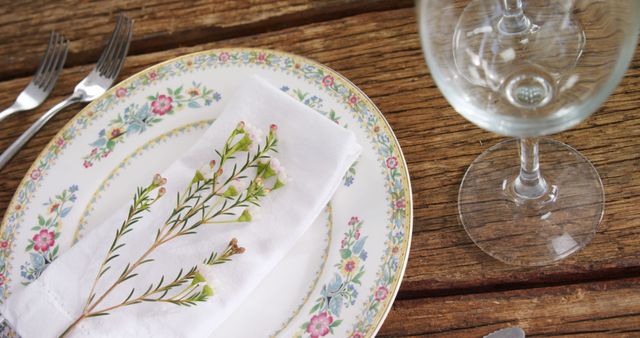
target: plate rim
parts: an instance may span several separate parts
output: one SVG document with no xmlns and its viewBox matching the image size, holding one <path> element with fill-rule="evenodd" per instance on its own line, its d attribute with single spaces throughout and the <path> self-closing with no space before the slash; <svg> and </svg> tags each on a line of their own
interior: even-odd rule
<svg viewBox="0 0 640 338">
<path fill-rule="evenodd" d="M 377 316 L 378 318 L 374 329 L 369 337 L 375 337 L 382 326 L 392 307 L 399 290 L 402 283 L 408 262 L 413 234 L 413 197 L 411 181 L 405 156 L 398 139 L 385 116 L 373 102 L 373 100 L 361 89 L 345 76 L 329 67 L 325 65 L 305 57 L 300 57 L 309 63 L 327 70 L 331 73 L 338 76 L 361 95 L 366 98 L 366 103 L 369 108 L 376 112 L 387 130 L 391 135 L 401 157 L 401 166 L 403 169 L 404 177 L 406 177 L 409 200 L 409 207 L 405 209 L 407 210 L 408 230 L 407 228 L 408 236 L 405 245 L 404 257 L 398 278 L 393 282 L 397 283 L 393 287 L 388 303 L 384 304 L 384 311 L 380 311 Z M 366 337 L 370 332 L 365 332 Z"/>
<path fill-rule="evenodd" d="M 91 111 L 93 107 L 106 97 L 115 93 L 119 87 L 123 87 L 148 72 L 174 62 L 201 55 L 213 53 L 242 51 L 246 52 L 269 53 L 292 58 L 323 70 L 328 74 L 344 82 L 360 95 L 366 99 L 364 103 L 380 120 L 382 125 L 392 138 L 393 143 L 398 151 L 400 167 L 406 179 L 406 184 L 408 203 L 405 209 L 405 215 L 407 230 L 406 238 L 402 253 L 404 257 L 400 260 L 402 264 L 396 279 L 394 279 L 390 296 L 385 299 L 384 310 L 377 313 L 372 322 L 374 329 L 370 328 L 363 334 L 368 337 L 374 337 L 382 326 L 391 309 L 399 290 L 407 268 L 413 234 L 413 196 L 410 176 L 406 160 L 398 139 L 386 118 L 374 103 L 368 95 L 346 77 L 328 66 L 307 57 L 280 50 L 265 48 L 241 47 L 226 47 L 208 49 L 177 56 L 159 63 L 154 64 L 135 73 L 115 84 L 100 96 L 83 107 L 70 119 L 60 129 L 42 149 L 29 167 L 20 181 L 5 211 L 0 224 L 0 235 L 7 225 L 10 212 L 15 207 L 20 191 L 30 177 L 29 173 L 36 169 L 39 162 L 48 152 L 57 139 L 61 136 L 80 119 L 87 116 Z"/>
</svg>

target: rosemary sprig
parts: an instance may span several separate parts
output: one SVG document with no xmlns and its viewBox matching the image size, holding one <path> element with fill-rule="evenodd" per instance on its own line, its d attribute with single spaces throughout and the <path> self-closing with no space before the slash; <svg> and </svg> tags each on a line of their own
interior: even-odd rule
<svg viewBox="0 0 640 338">
<path fill-rule="evenodd" d="M 147 290 L 134 298 L 135 288 L 133 288 L 126 299 L 119 304 L 99 310 L 93 312 L 91 316 L 97 316 L 108 315 L 110 311 L 125 306 L 136 304 L 143 302 L 164 302 L 184 306 L 193 306 L 198 302 L 205 301 L 214 293 L 212 287 L 206 284 L 208 279 L 203 275 L 205 268 L 194 266 L 188 272 L 183 274 L 183 270 L 180 270 L 175 278 L 167 283 L 163 275 L 157 284 L 150 284 Z M 238 246 L 238 239 L 232 239 L 225 250 L 219 255 L 215 251 L 210 254 L 209 258 L 204 260 L 204 265 L 209 265 L 221 264 L 230 261 L 233 255 L 244 253 L 245 249 Z M 173 289 L 184 286 L 181 291 L 170 297 L 166 297 Z"/>
<path fill-rule="evenodd" d="M 91 287 L 87 301 L 83 310 L 87 310 L 86 309 L 95 297 L 95 288 L 100 278 L 112 267 L 107 263 L 120 256 L 116 252 L 126 244 L 120 242 L 121 238 L 132 230 L 132 226 L 142 218 L 142 213 L 149 210 L 152 204 L 160 198 L 166 191 L 165 187 L 160 187 L 166 183 L 166 179 L 156 174 L 150 185 L 144 188 L 138 188 L 133 200 L 133 204 L 129 209 L 127 218 L 116 232 L 114 239 L 105 257 L 100 266 L 98 274 Z M 151 198 L 150 194 L 159 187 L 160 188 L 155 198 Z"/>
<path fill-rule="evenodd" d="M 145 291 L 137 295 L 135 288 L 131 289 L 126 299 L 119 303 L 106 308 L 98 309 L 98 305 L 115 289 L 126 281 L 138 276 L 136 269 L 141 265 L 155 261 L 149 256 L 164 244 L 179 237 L 196 234 L 199 227 L 205 224 L 213 224 L 243 222 L 251 221 L 255 213 L 251 208 L 259 206 L 259 201 L 271 191 L 282 187 L 287 179 L 284 169 L 270 154 L 277 152 L 276 125 L 271 125 L 269 132 L 261 145 L 261 131 L 241 121 L 227 139 L 221 151 L 216 150 L 218 161 L 213 160 L 196 171 L 191 182 L 182 193 L 177 194 L 176 205 L 164 223 L 157 228 L 153 242 L 140 257 L 126 265 L 115 281 L 99 297 L 95 291 L 97 284 L 108 271 L 112 271 L 110 264 L 120 256 L 118 250 L 124 246 L 123 238 L 142 217 L 142 213 L 150 208 L 165 192 L 166 179 L 157 174 L 150 185 L 137 191 L 127 217 L 115 234 L 114 240 L 101 264 L 91 289 L 82 313 L 63 333 L 61 337 L 66 335 L 85 318 L 107 315 L 115 309 L 144 302 L 163 302 L 177 305 L 190 306 L 207 300 L 214 293 L 210 284 L 212 274 L 209 267 L 230 261 L 232 256 L 243 253 L 246 249 L 239 247 L 236 239 L 231 240 L 225 250 L 220 254 L 214 252 L 197 267 L 192 267 L 184 274 L 182 268 L 175 278 L 167 283 L 163 275 L 157 283 L 149 285 Z M 224 166 L 242 152 L 246 152 L 246 157 L 243 164 L 234 163 L 227 178 L 223 178 Z M 255 174 L 249 179 L 247 171 L 256 167 Z M 156 197 L 150 197 L 157 188 Z M 264 187 L 268 179 L 270 187 Z M 241 183 L 250 180 L 247 185 Z"/>
</svg>

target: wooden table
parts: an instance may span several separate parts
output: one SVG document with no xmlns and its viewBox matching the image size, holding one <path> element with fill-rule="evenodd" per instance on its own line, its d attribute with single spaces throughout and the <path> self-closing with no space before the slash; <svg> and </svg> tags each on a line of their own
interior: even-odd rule
<svg viewBox="0 0 640 338">
<path fill-rule="evenodd" d="M 4 149 L 47 109 L 72 91 L 73 87 L 91 68 L 102 48 L 103 40 L 112 28 L 115 14 L 124 12 L 136 20 L 134 39 L 121 79 L 156 63 L 184 54 L 212 48 L 238 46 L 273 48 L 298 54 L 317 60 L 342 73 L 368 94 L 388 119 L 402 145 L 412 177 L 415 220 L 410 260 L 400 292 L 379 336 L 424 336 L 479 337 L 499 328 L 514 325 L 524 328 L 530 336 L 640 336 L 640 83 L 640 53 L 636 56 L 623 82 L 600 110 L 580 125 L 553 137 L 577 148 L 593 162 L 601 174 L 606 190 L 606 214 L 595 239 L 585 250 L 558 265 L 541 268 L 523 268 L 504 265 L 483 254 L 468 238 L 458 221 L 456 201 L 459 183 L 467 167 L 479 153 L 502 139 L 469 123 L 449 106 L 436 87 L 423 60 L 412 1 L 299 0 L 209 1 L 109 1 L 90 3 L 70 0 L 59 4 L 42 1 L 5 3 L 0 9 L 0 107 L 9 106 L 34 72 L 50 31 L 57 28 L 72 41 L 66 69 L 48 101 L 38 109 L 12 117 L 0 124 L 0 149 Z M 18 184 L 33 160 L 55 133 L 78 111 L 77 107 L 60 112 L 0 173 L 0 210 L 5 210 Z"/>
</svg>

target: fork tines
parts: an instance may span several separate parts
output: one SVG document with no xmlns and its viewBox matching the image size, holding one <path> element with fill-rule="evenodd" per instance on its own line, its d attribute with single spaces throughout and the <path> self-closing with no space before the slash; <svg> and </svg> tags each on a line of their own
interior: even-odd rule
<svg viewBox="0 0 640 338">
<path fill-rule="evenodd" d="M 36 72 L 36 74 L 33 78 L 33 83 L 44 91 L 47 92 L 51 90 L 63 68 L 67 55 L 69 42 L 64 36 L 55 31 L 52 31 L 46 51 Z"/>
<path fill-rule="evenodd" d="M 116 26 L 110 37 L 108 42 L 95 67 L 95 68 L 101 76 L 108 78 L 115 78 L 121 69 L 128 51 L 133 29 L 133 20 L 124 15 L 118 15 Z"/>
</svg>

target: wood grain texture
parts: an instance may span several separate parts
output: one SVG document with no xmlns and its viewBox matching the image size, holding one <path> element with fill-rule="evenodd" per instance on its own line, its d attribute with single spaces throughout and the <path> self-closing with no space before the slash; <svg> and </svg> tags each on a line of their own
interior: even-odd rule
<svg viewBox="0 0 640 338">
<path fill-rule="evenodd" d="M 135 20 L 135 33 L 129 55 L 138 54 L 246 35 L 344 16 L 360 13 L 412 6 L 412 0 L 389 1 L 379 0 L 358 1 L 354 0 L 226 0 L 168 1 L 112 0 L 92 2 L 75 0 L 59 1 L 48 1 L 39 0 L 7 2 L 0 7 L 0 79 L 30 75 L 35 71 L 51 30 L 57 30 L 71 40 L 67 66 L 94 63 L 113 27 L 115 14 L 125 14 Z"/>
<path fill-rule="evenodd" d="M 478 336 L 512 323 L 524 323 L 540 334 L 571 333 L 559 330 L 564 327 L 559 319 L 580 312 L 573 326 L 576 333 L 586 327 L 584 335 L 598 336 L 605 333 L 626 332 L 633 336 L 640 327 L 639 311 L 640 299 L 632 294 L 634 286 L 637 294 L 640 272 L 640 169 L 640 52 L 636 54 L 627 76 L 602 108 L 583 123 L 553 137 L 574 146 L 592 161 L 601 174 L 606 192 L 605 217 L 594 241 L 583 251 L 558 265 L 541 268 L 523 268 L 504 265 L 483 254 L 469 239 L 460 225 L 457 214 L 457 195 L 459 184 L 467 167 L 477 155 L 502 139 L 473 125 L 456 113 L 443 98 L 430 77 L 421 53 L 413 7 L 360 14 L 263 33 L 223 40 L 213 37 L 212 42 L 131 56 L 127 60 L 121 79 L 149 66 L 176 56 L 212 48 L 242 46 L 272 48 L 295 53 L 317 60 L 342 73 L 367 93 L 385 115 L 401 143 L 410 170 L 414 196 L 414 230 L 410 260 L 396 305 L 381 334 L 386 336 L 433 334 L 450 330 L 448 336 Z M 4 211 L 19 182 L 34 159 L 48 141 L 80 108 L 76 106 L 57 115 L 0 174 L 0 211 Z M 74 85 L 91 69 L 91 64 L 66 68 L 51 98 L 39 109 L 13 117 L 0 124 L 0 149 L 4 149 L 45 110 L 71 91 Z M 0 82 L 0 106 L 8 105 L 29 79 L 21 77 Z M 578 286 L 563 286 L 569 283 L 582 283 L 588 296 L 579 301 L 581 311 L 560 302 L 563 289 L 570 294 Z M 546 298 L 547 291 L 560 293 L 556 298 Z M 499 313 L 492 317 L 488 314 L 495 306 Z M 616 302 L 626 301 L 624 306 L 615 309 Z M 597 319 L 608 314 L 621 317 Z M 612 280 L 628 277 L 620 284 Z M 544 313 L 548 306 L 554 315 Z M 591 291 L 590 285 L 602 286 Z M 584 307 L 597 307 L 592 312 Z M 406 323 L 409 317 L 416 323 Z M 610 294 L 612 302 L 605 301 Z"/>
<path fill-rule="evenodd" d="M 639 278 L 584 284 L 576 284 L 526 290 L 516 290 L 505 292 L 496 292 L 459 296 L 454 296 L 397 301 L 377 337 L 482 337 L 491 332 L 505 327 L 516 326 L 525 330 L 527 337 L 640 337 L 640 294 L 638 290 Z"/>
</svg>

